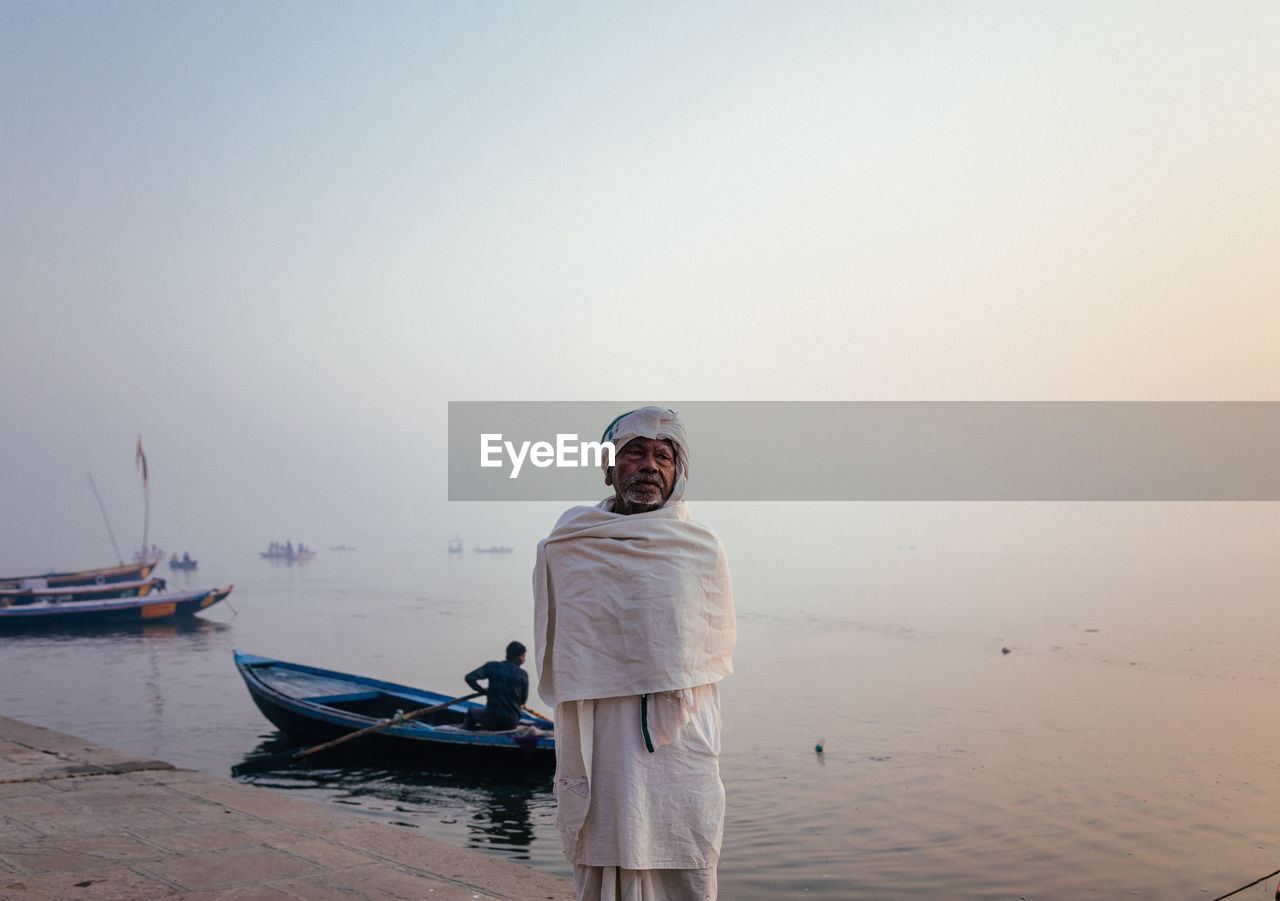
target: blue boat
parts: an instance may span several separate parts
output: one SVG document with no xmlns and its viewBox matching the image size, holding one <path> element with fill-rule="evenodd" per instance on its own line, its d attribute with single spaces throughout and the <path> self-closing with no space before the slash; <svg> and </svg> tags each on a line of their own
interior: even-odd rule
<svg viewBox="0 0 1280 901">
<path fill-rule="evenodd" d="M 317 744 L 381 723 L 400 714 L 447 703 L 451 696 L 380 680 L 234 651 L 235 664 L 255 704 L 270 722 L 297 741 Z M 483 705 L 461 699 L 440 710 L 393 725 L 345 744 L 347 754 L 367 755 L 373 753 L 407 757 L 421 762 L 436 761 L 523 769 L 555 766 L 553 724 L 549 719 L 526 712 L 515 728 L 500 732 L 468 731 L 461 727 L 467 710 Z"/>
</svg>

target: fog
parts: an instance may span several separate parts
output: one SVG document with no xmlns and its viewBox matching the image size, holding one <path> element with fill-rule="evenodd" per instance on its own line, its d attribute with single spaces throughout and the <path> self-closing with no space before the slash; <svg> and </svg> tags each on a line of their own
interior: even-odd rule
<svg viewBox="0 0 1280 901">
<path fill-rule="evenodd" d="M 0 162 L 7 174 L 0 192 L 0 429 L 0 568 L 101 565 L 116 556 L 87 476 L 92 473 L 123 557 L 142 541 L 145 502 L 134 453 L 140 435 L 149 465 L 149 542 L 177 552 L 251 553 L 273 539 L 310 543 L 513 541 L 543 532 L 561 504 L 449 503 L 445 476 L 449 400 L 1276 400 L 1276 239 L 1280 10 L 1267 3 L 1049 7 L 1011 3 L 740 5 L 159 4 L 9 3 L 0 8 Z"/>
</svg>

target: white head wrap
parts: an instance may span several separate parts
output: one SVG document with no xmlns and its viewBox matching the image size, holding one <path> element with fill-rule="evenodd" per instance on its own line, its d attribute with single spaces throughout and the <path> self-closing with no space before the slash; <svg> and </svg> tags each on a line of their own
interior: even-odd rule
<svg viewBox="0 0 1280 901">
<path fill-rule="evenodd" d="M 676 453 L 676 477 L 671 494 L 663 506 L 668 508 L 682 502 L 690 470 L 690 456 L 688 440 L 684 426 L 675 411 L 655 406 L 647 406 L 618 416 L 606 429 L 601 440 L 613 442 L 616 452 L 620 452 L 630 440 L 639 437 L 670 440 L 674 446 Z M 608 469 L 607 459 L 603 468 Z"/>
</svg>

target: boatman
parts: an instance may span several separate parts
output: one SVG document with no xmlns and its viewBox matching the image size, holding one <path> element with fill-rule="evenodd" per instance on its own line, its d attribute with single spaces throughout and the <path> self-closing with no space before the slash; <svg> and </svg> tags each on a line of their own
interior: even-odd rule
<svg viewBox="0 0 1280 901">
<path fill-rule="evenodd" d="M 474 691 L 486 694 L 486 706 L 482 708 L 468 708 L 463 726 L 466 730 L 506 731 L 515 727 L 521 716 L 521 708 L 528 699 L 529 683 L 527 674 L 522 668 L 526 655 L 526 647 L 518 641 L 508 643 L 505 661 L 490 661 L 465 676 L 465 681 Z M 478 682 L 483 679 L 487 681 L 487 688 L 483 688 Z"/>
<path fill-rule="evenodd" d="M 717 897 L 717 865 L 722 841 L 725 798 L 719 771 L 721 724 L 717 682 L 731 672 L 736 630 L 729 570 L 721 542 L 711 529 L 692 520 L 683 498 L 690 470 L 690 451 L 684 427 L 675 412 L 651 406 L 619 416 L 602 435 L 616 447 L 614 466 L 606 460 L 604 481 L 615 493 L 596 506 L 574 507 L 563 514 L 548 537 L 539 543 L 534 574 L 536 662 L 540 697 L 555 708 L 557 822 L 574 874 L 578 901 L 710 901 Z"/>
</svg>

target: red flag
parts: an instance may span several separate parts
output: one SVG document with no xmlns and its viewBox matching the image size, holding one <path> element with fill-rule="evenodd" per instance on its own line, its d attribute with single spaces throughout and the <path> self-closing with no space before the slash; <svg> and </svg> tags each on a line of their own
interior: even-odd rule
<svg viewBox="0 0 1280 901">
<path fill-rule="evenodd" d="M 146 491 L 148 474 L 146 457 L 143 451 L 141 440 L 141 435 L 138 436 L 137 449 L 135 459 L 135 468 L 140 468 L 142 475 L 143 490 Z"/>
</svg>

